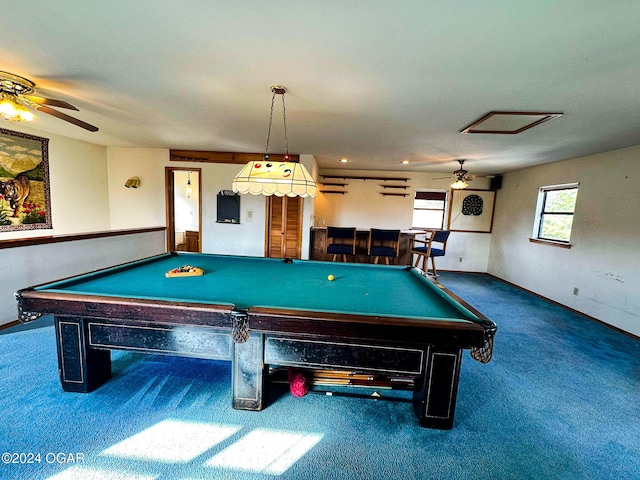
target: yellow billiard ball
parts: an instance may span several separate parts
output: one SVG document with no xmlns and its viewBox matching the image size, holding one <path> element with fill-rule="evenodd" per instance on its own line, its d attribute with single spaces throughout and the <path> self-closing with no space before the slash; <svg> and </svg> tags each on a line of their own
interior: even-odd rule
<svg viewBox="0 0 640 480">
<path fill-rule="evenodd" d="M 328 275 L 327 279 L 330 281 L 332 281 L 336 278 L 332 275 Z"/>
</svg>

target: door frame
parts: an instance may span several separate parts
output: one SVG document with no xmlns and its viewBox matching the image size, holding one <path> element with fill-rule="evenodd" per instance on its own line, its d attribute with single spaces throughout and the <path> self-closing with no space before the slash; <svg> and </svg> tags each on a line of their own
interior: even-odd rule
<svg viewBox="0 0 640 480">
<path fill-rule="evenodd" d="M 165 193 L 166 215 L 166 247 L 168 252 L 175 251 L 175 213 L 174 190 L 174 177 L 173 173 L 176 171 L 189 171 L 198 173 L 198 182 L 197 187 L 199 196 L 198 201 L 198 242 L 200 253 L 202 250 L 202 172 L 201 168 L 180 167 L 165 167 Z"/>
</svg>

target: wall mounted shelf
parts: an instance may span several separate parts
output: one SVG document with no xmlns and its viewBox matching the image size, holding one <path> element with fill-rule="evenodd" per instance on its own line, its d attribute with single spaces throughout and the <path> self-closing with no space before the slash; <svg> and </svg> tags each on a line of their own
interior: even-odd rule
<svg viewBox="0 0 640 480">
<path fill-rule="evenodd" d="M 346 191 L 343 191 L 327 190 L 318 190 L 323 194 L 341 194 L 343 195 L 349 192 Z"/>
<path fill-rule="evenodd" d="M 322 185 L 327 186 L 336 186 L 343 187 L 349 185 L 345 183 L 334 183 L 322 182 Z"/>
<path fill-rule="evenodd" d="M 390 185 L 380 184 L 380 186 L 384 189 L 406 189 L 410 187 L 407 185 Z"/>
<path fill-rule="evenodd" d="M 320 175 L 326 179 L 342 179 L 346 180 L 349 179 L 364 180 L 393 181 L 402 181 L 406 182 L 410 180 L 409 178 L 387 177 L 380 177 L 358 176 L 331 175 Z"/>
<path fill-rule="evenodd" d="M 381 195 L 386 196 L 400 196 L 405 197 L 410 195 L 407 193 L 399 193 L 383 192 L 379 192 Z"/>
</svg>

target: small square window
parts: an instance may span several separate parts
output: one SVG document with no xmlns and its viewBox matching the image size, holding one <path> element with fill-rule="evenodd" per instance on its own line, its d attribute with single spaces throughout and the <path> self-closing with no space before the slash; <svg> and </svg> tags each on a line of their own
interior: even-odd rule
<svg viewBox="0 0 640 480">
<path fill-rule="evenodd" d="M 573 220 L 577 197 L 578 189 L 578 184 L 569 184 L 565 185 L 560 185 L 544 187 L 539 188 L 538 201 L 536 213 L 536 221 L 533 234 L 534 238 L 545 241 L 569 243 L 573 224 Z"/>
</svg>

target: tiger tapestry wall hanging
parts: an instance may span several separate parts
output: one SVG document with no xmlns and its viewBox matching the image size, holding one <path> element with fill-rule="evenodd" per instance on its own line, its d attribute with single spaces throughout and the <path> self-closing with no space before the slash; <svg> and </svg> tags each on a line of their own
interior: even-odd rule
<svg viewBox="0 0 640 480">
<path fill-rule="evenodd" d="M 48 139 L 0 128 L 0 232 L 23 230 L 52 229 L 49 179 L 48 150 Z"/>
</svg>

